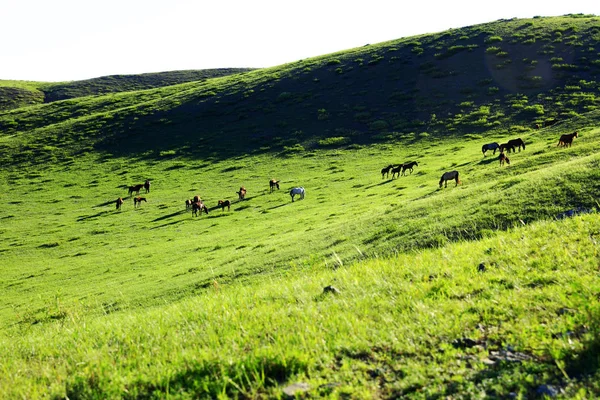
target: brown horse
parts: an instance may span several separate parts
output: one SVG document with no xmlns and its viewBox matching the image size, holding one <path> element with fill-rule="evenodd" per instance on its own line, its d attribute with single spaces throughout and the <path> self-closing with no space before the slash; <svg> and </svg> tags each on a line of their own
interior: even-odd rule
<svg viewBox="0 0 600 400">
<path fill-rule="evenodd" d="M 222 211 L 224 211 L 224 208 L 227 207 L 229 212 L 230 210 L 231 202 L 228 200 L 219 200 L 218 202 L 218 206 L 222 208 Z"/>
<path fill-rule="evenodd" d="M 144 187 L 146 191 L 146 193 L 149 193 L 150 191 L 150 185 L 151 185 L 149 180 L 146 180 L 144 184 Z"/>
<path fill-rule="evenodd" d="M 455 180 L 456 183 L 455 186 L 462 182 L 459 179 L 459 172 L 455 170 L 456 171 L 445 172 L 442 176 L 439 182 L 439 187 L 442 188 L 442 186 L 445 182 L 445 187 L 447 187 L 447 181 L 450 180 Z"/>
<path fill-rule="evenodd" d="M 513 147 L 513 153 L 515 147 L 519 149 L 520 152 L 522 147 L 524 151 L 525 149 L 525 145 L 524 141 L 520 138 L 516 138 L 518 139 L 513 139 L 508 141 L 507 143 L 508 145 Z"/>
<path fill-rule="evenodd" d="M 392 171 L 393 165 L 389 164 L 391 165 L 389 165 L 381 170 L 382 178 L 383 179 L 385 178 L 383 177 L 387 175 L 388 179 L 389 177 L 389 173 L 391 169 Z"/>
<path fill-rule="evenodd" d="M 122 205 L 124 202 L 122 198 L 121 197 L 116 200 L 116 209 L 119 210 L 120 210 Z"/>
<path fill-rule="evenodd" d="M 129 187 L 129 195 L 130 195 L 135 192 L 138 196 L 139 195 L 139 191 L 144 187 L 144 184 L 137 184 L 139 185 L 134 185 Z"/>
<path fill-rule="evenodd" d="M 562 146 L 566 147 L 570 147 L 572 145 L 573 139 L 578 137 L 578 133 L 577 131 L 570 134 L 566 134 L 561 136 L 557 145 L 558 146 L 562 145 Z"/>
<path fill-rule="evenodd" d="M 195 195 L 193 198 L 193 201 L 191 202 L 200 202 L 202 201 L 199 195 Z"/>
<path fill-rule="evenodd" d="M 399 178 L 403 165 L 401 164 L 396 167 L 393 167 L 391 170 L 392 174 L 392 178 L 393 180 L 396 174 L 397 174 Z"/>
<path fill-rule="evenodd" d="M 505 153 L 500 153 L 499 157 L 498 157 L 500 164 L 500 166 L 503 166 L 505 162 L 509 165 L 510 165 L 510 161 L 508 157 L 507 157 Z"/>
<path fill-rule="evenodd" d="M 146 198 L 139 196 L 134 198 L 134 208 L 136 208 L 139 203 L 141 206 L 141 202 L 147 202 Z"/>
<path fill-rule="evenodd" d="M 507 142 L 507 143 L 500 144 L 499 147 L 501 153 L 505 153 L 504 152 L 506 149 L 508 153 L 510 153 L 511 149 L 514 154 L 515 150 L 514 146 Z"/>
<path fill-rule="evenodd" d="M 193 201 L 190 199 L 186 199 L 185 201 L 186 209 L 190 209 L 192 207 Z"/>
<path fill-rule="evenodd" d="M 207 208 L 202 202 L 198 201 L 199 202 L 193 202 L 192 205 L 192 214 L 193 216 L 197 216 L 199 211 L 201 215 L 203 211 L 207 214 L 209 213 Z"/>
<path fill-rule="evenodd" d="M 270 189 L 271 194 L 275 188 L 280 189 L 279 183 L 280 182 L 274 179 L 272 179 L 269 181 Z"/>
<path fill-rule="evenodd" d="M 239 197 L 239 200 L 244 200 L 244 199 L 246 195 L 246 190 L 244 186 L 243 185 L 237 193 Z"/>
<path fill-rule="evenodd" d="M 412 174 L 414 166 L 418 166 L 418 164 L 416 161 L 412 161 L 412 162 L 402 164 L 402 175 L 405 175 L 406 170 L 410 170 L 411 175 Z"/>
</svg>

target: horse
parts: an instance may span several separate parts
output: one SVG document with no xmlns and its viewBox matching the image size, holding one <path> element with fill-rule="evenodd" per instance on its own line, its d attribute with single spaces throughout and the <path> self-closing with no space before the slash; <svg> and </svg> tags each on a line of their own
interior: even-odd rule
<svg viewBox="0 0 600 400">
<path fill-rule="evenodd" d="M 218 206 L 222 208 L 222 211 L 224 211 L 224 208 L 227 207 L 229 212 L 230 210 L 231 202 L 228 200 L 218 200 Z"/>
<path fill-rule="evenodd" d="M 201 202 L 202 201 L 200 196 L 199 195 L 195 195 L 193 198 L 192 203 L 199 202 Z"/>
<path fill-rule="evenodd" d="M 146 180 L 144 184 L 144 187 L 146 191 L 146 193 L 149 193 L 150 191 L 150 181 L 148 180 Z"/>
<path fill-rule="evenodd" d="M 395 176 L 397 173 L 399 177 L 402 169 L 402 166 L 404 165 L 400 164 L 400 165 L 391 169 L 392 174 L 392 178 L 393 180 Z"/>
<path fill-rule="evenodd" d="M 570 134 L 565 134 L 561 136 L 557 145 L 558 146 L 562 145 L 565 147 L 570 147 L 572 144 L 573 139 L 578 137 L 578 133 L 577 131 Z"/>
<path fill-rule="evenodd" d="M 239 197 L 239 200 L 244 200 L 244 199 L 246 195 L 246 190 L 244 186 L 243 185 L 237 193 Z"/>
<path fill-rule="evenodd" d="M 280 188 L 279 183 L 280 182 L 274 179 L 272 179 L 269 181 L 270 189 L 271 194 L 275 188 L 275 187 L 279 190 Z"/>
<path fill-rule="evenodd" d="M 139 195 L 139 191 L 144 187 L 144 184 L 137 184 L 139 185 L 134 185 L 129 187 L 129 193 L 127 194 L 131 195 L 134 191 L 137 195 Z"/>
<path fill-rule="evenodd" d="M 505 153 L 500 153 L 499 157 L 498 157 L 500 164 L 500 166 L 504 165 L 505 161 L 508 165 L 510 165 L 510 161 L 508 157 L 507 157 Z"/>
<path fill-rule="evenodd" d="M 190 209 L 192 206 L 193 201 L 190 199 L 186 199 L 185 201 L 186 209 Z"/>
<path fill-rule="evenodd" d="M 521 146 L 525 151 L 525 144 L 521 138 L 516 138 L 518 139 L 513 139 L 508 141 L 507 144 L 513 147 L 513 153 L 514 151 L 514 147 L 516 147 L 519 149 L 519 153 L 521 150 Z"/>
<path fill-rule="evenodd" d="M 511 149 L 514 154 L 515 150 L 514 146 L 507 142 L 507 143 L 500 144 L 499 147 L 500 153 L 503 153 L 506 149 L 508 153 L 510 153 Z"/>
<path fill-rule="evenodd" d="M 116 209 L 119 210 L 120 210 L 122 205 L 124 202 L 122 198 L 120 196 L 116 201 Z"/>
<path fill-rule="evenodd" d="M 459 179 L 459 175 L 458 171 L 454 170 L 455 171 L 446 172 L 443 174 L 439 182 L 440 189 L 445 182 L 445 187 L 447 187 L 447 181 L 449 180 L 453 180 L 453 178 L 456 182 L 455 186 L 462 182 Z"/>
<path fill-rule="evenodd" d="M 136 208 L 139 203 L 141 206 L 141 202 L 147 202 L 146 198 L 138 196 L 134 198 L 134 208 Z"/>
<path fill-rule="evenodd" d="M 485 157 L 486 151 L 491 150 L 493 150 L 493 154 L 495 155 L 496 150 L 499 149 L 500 145 L 496 142 L 491 142 L 493 143 L 484 144 L 482 147 L 482 152 Z"/>
<path fill-rule="evenodd" d="M 300 195 L 300 199 L 304 199 L 305 193 L 305 189 L 302 187 L 296 187 L 292 189 L 291 188 L 290 195 L 292 199 L 292 202 L 294 202 L 294 196 L 296 195 Z"/>
<path fill-rule="evenodd" d="M 418 166 L 418 163 L 415 161 L 411 161 L 413 162 L 406 163 L 401 165 L 402 169 L 402 175 L 405 175 L 406 170 L 410 170 L 411 175 L 412 174 L 414 166 Z"/>
<path fill-rule="evenodd" d="M 382 178 L 383 180 L 384 178 L 384 174 L 385 176 L 386 174 L 389 179 L 389 174 L 390 170 L 394 167 L 391 164 L 381 170 Z"/>
<path fill-rule="evenodd" d="M 199 211 L 201 215 L 203 211 L 207 214 L 209 213 L 207 207 L 200 201 L 197 202 L 193 202 L 192 205 L 192 215 L 196 217 Z"/>
</svg>

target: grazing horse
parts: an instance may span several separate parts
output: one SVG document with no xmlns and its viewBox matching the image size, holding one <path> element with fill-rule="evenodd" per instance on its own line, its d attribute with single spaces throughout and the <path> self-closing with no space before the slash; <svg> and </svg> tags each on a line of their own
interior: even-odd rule
<svg viewBox="0 0 600 400">
<path fill-rule="evenodd" d="M 134 198 L 134 208 L 136 208 L 139 203 L 141 206 L 141 202 L 147 202 L 146 198 L 139 196 Z"/>
<path fill-rule="evenodd" d="M 124 202 L 122 198 L 121 197 L 116 200 L 116 209 L 119 210 L 120 210 L 122 205 Z"/>
<path fill-rule="evenodd" d="M 402 164 L 402 175 L 405 175 L 406 170 L 410 170 L 411 175 L 412 174 L 414 166 L 418 166 L 418 163 L 415 161 L 413 161 L 408 163 Z"/>
<path fill-rule="evenodd" d="M 512 149 L 513 154 L 515 151 L 515 150 L 514 146 L 507 142 L 499 145 L 500 152 L 503 153 L 506 149 L 509 154 Z"/>
<path fill-rule="evenodd" d="M 218 202 L 218 206 L 222 208 L 222 211 L 224 211 L 224 208 L 227 207 L 229 212 L 230 210 L 231 202 L 228 200 L 219 200 Z"/>
<path fill-rule="evenodd" d="M 458 171 L 454 170 L 455 171 L 446 172 L 443 174 L 439 182 L 440 189 L 445 182 L 445 187 L 447 187 L 447 181 L 449 180 L 453 180 L 453 178 L 456 182 L 455 186 L 462 182 L 459 179 L 459 175 Z"/>
<path fill-rule="evenodd" d="M 518 139 L 513 139 L 508 141 L 507 144 L 513 147 L 513 153 L 514 151 L 514 147 L 516 147 L 519 149 L 519 153 L 521 150 L 521 146 L 525 151 L 525 144 L 521 138 L 516 138 Z"/>
<path fill-rule="evenodd" d="M 500 166 L 504 165 L 505 161 L 508 165 L 510 165 L 510 161 L 508 157 L 507 157 L 505 153 L 500 153 L 499 157 L 498 157 L 500 164 Z"/>
<path fill-rule="evenodd" d="M 574 132 L 570 134 L 565 134 L 561 136 L 557 145 L 558 146 L 562 145 L 562 146 L 566 147 L 570 147 L 572 145 L 573 139 L 578 137 L 578 132 Z"/>
<path fill-rule="evenodd" d="M 134 191 L 137 195 L 139 195 L 139 191 L 144 187 L 144 184 L 137 184 L 139 185 L 134 185 L 129 187 L 129 193 L 127 194 L 131 195 Z"/>
<path fill-rule="evenodd" d="M 192 215 L 196 217 L 199 211 L 201 216 L 203 211 L 207 214 L 209 213 L 207 207 L 200 201 L 196 202 L 193 202 L 192 205 Z"/>
<path fill-rule="evenodd" d="M 292 189 L 291 188 L 290 195 L 292 199 L 292 202 L 294 202 L 294 196 L 296 195 L 300 195 L 300 199 L 304 199 L 305 195 L 305 189 L 302 187 L 296 187 Z"/>
<path fill-rule="evenodd" d="M 150 192 L 150 185 L 151 185 L 149 180 L 146 180 L 143 187 L 145 188 L 147 194 L 148 193 Z"/>
<path fill-rule="evenodd" d="M 397 174 L 399 177 L 401 172 L 403 165 L 401 164 L 396 167 L 393 167 L 391 170 L 392 174 L 392 178 L 393 180 L 396 174 Z"/>
<path fill-rule="evenodd" d="M 270 189 L 271 194 L 275 188 L 280 189 L 279 183 L 280 182 L 274 179 L 272 179 L 269 181 Z"/>
<path fill-rule="evenodd" d="M 382 178 L 383 180 L 384 178 L 384 177 L 386 174 L 389 179 L 389 174 L 390 170 L 394 167 L 391 164 L 381 170 Z"/>
<path fill-rule="evenodd" d="M 244 200 L 244 199 L 246 195 L 246 190 L 244 186 L 243 185 L 237 193 L 239 197 L 239 200 Z"/>
<path fill-rule="evenodd" d="M 190 209 L 192 207 L 193 201 L 190 199 L 186 199 L 185 201 L 186 209 Z"/>
<path fill-rule="evenodd" d="M 500 145 L 496 142 L 491 142 L 493 143 L 484 144 L 482 147 L 482 152 L 485 157 L 486 151 L 491 150 L 493 150 L 493 154 L 495 155 L 496 150 L 499 149 Z"/>
</svg>

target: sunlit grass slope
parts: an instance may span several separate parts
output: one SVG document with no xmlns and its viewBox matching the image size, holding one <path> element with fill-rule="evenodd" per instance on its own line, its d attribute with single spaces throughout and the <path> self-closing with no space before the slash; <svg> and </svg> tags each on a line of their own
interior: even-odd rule
<svg viewBox="0 0 600 400">
<path fill-rule="evenodd" d="M 302 383 L 308 397 L 395 398 L 435 398 L 449 396 L 476 398 L 535 397 L 547 389 L 568 398 L 592 398 L 600 395 L 597 354 L 599 347 L 598 260 L 600 221 L 596 214 L 569 220 L 531 224 L 475 242 L 464 242 L 439 248 L 327 268 L 315 262 L 275 271 L 263 279 L 221 285 L 217 279 L 206 291 L 182 301 L 159 307 L 98 317 L 73 312 L 57 293 L 47 312 L 66 316 L 55 322 L 5 331 L 0 340 L 0 394 L 4 398 L 70 397 L 81 398 L 281 398 L 289 385 Z M 337 294 L 322 291 L 332 284 Z"/>
<path fill-rule="evenodd" d="M 598 384 L 598 194 L 600 190 L 600 113 L 597 98 L 598 17 L 580 16 L 502 21 L 359 48 L 278 67 L 152 89 L 58 101 L 0 112 L 0 398 L 285 398 L 295 382 L 299 397 L 399 398 L 559 396 L 586 398 L 600 396 Z M 496 155 L 482 156 L 482 144 L 517 138 L 525 140 L 526 149 L 508 154 L 511 164 L 501 168 Z M 413 173 L 393 178 L 380 176 L 383 167 L 417 160 Z M 137 209 L 127 187 L 149 179 L 153 185 Z M 211 213 L 194 217 L 183 201 L 200 194 Z M 513 87 L 508 83 L 543 64 L 549 74 Z M 439 188 L 442 173 L 459 170 L 461 185 Z M 572 148 L 556 147 L 560 135 L 578 131 Z M 297 185 L 306 188 L 306 198 L 292 202 L 288 191 Z M 282 189 L 270 193 L 268 180 L 278 178 Z M 231 210 L 216 208 L 219 199 L 233 201 Z M 244 185 L 247 198 L 239 202 L 236 192 Z M 37 82 L 24 83 L 21 87 L 35 91 Z M 121 210 L 114 208 L 118 197 L 126 200 Z M 562 220 L 576 213 L 591 215 Z M 490 56 L 505 60 L 491 65 Z"/>
</svg>

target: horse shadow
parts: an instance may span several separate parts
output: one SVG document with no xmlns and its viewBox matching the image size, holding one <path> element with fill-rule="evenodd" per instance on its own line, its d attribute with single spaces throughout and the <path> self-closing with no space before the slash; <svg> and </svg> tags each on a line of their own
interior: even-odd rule
<svg viewBox="0 0 600 400">
<path fill-rule="evenodd" d="M 180 210 L 170 214 L 164 215 L 155 219 L 151 221 L 153 222 L 157 222 L 162 221 L 166 219 L 172 218 L 185 212 L 187 211 L 185 210 Z"/>
<path fill-rule="evenodd" d="M 384 185 L 392 183 L 394 181 L 391 179 L 389 180 L 375 184 L 370 185 L 365 187 L 365 189 L 369 189 L 375 187 Z"/>
<path fill-rule="evenodd" d="M 268 208 L 267 210 L 271 210 L 286 206 L 292 203 L 284 203 L 282 204 Z"/>
<path fill-rule="evenodd" d="M 496 162 L 498 162 L 498 158 L 497 156 L 494 156 L 490 157 L 486 157 L 478 162 L 478 164 L 483 165 L 487 165 Z"/>
<path fill-rule="evenodd" d="M 108 211 L 101 211 L 93 215 L 81 216 L 77 218 L 77 222 L 79 222 L 87 220 L 96 218 L 106 214 L 112 213 Z M 114 203 L 114 201 L 112 201 L 108 203 Z"/>
</svg>

